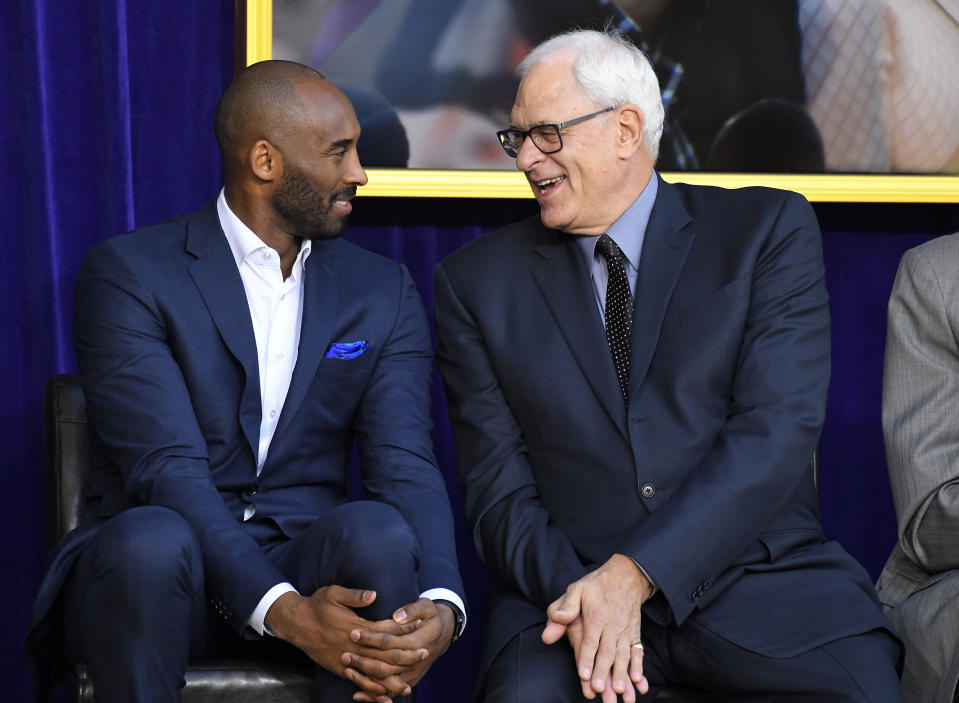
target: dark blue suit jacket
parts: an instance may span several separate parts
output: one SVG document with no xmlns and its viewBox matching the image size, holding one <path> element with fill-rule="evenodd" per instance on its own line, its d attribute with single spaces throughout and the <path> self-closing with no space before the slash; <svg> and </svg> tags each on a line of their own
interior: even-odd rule
<svg viewBox="0 0 959 703">
<path fill-rule="evenodd" d="M 201 211 L 109 240 L 91 250 L 83 262 L 77 286 L 74 332 L 79 368 L 93 434 L 93 459 L 85 522 L 59 546 L 36 601 L 34 623 L 46 617 L 80 547 L 103 520 L 132 506 L 148 504 L 170 507 L 185 517 L 198 536 L 203 549 L 206 587 L 238 630 L 269 587 L 286 580 L 246 531 L 241 519 L 247 502 L 255 502 L 257 517 L 272 519 L 286 536 L 295 537 L 328 507 L 348 501 L 348 461 L 355 441 L 361 460 L 364 488 L 369 498 L 391 504 L 403 515 L 421 542 L 420 587 L 445 587 L 463 594 L 455 554 L 451 509 L 430 441 L 431 337 L 421 303 L 406 268 L 343 240 L 315 241 L 306 266 L 301 340 L 291 384 L 261 476 L 255 476 L 261 407 L 256 344 L 245 293 L 233 256 L 212 204 Z M 368 351 L 352 359 L 325 357 L 332 342 L 367 341 Z"/>
<path fill-rule="evenodd" d="M 480 554 L 501 586 L 492 603 L 486 661 L 520 629 L 545 620 L 545 607 L 573 582 L 617 552 L 627 554 L 644 567 L 659 589 L 644 609 L 648 618 L 679 625 L 692 616 L 733 643 L 768 656 L 791 656 L 845 634 L 886 626 L 867 573 L 835 543 L 824 542 L 809 464 L 823 421 L 830 368 L 829 318 L 818 224 L 808 203 L 797 194 L 765 189 L 728 190 L 661 183 L 641 255 L 634 313 L 629 408 L 624 406 L 588 271 L 573 236 L 544 228 L 537 216 L 473 242 L 441 263 L 435 274 L 436 327 L 440 340 L 438 358 L 449 402 L 467 518 Z"/>
</svg>

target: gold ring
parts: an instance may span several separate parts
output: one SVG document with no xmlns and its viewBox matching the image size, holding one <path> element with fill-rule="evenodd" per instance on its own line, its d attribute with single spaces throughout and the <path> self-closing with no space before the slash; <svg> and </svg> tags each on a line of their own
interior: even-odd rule
<svg viewBox="0 0 959 703">
<path fill-rule="evenodd" d="M 631 648 L 637 649 L 641 651 L 644 651 L 644 647 L 641 641 L 638 640 L 631 643 Z"/>
</svg>

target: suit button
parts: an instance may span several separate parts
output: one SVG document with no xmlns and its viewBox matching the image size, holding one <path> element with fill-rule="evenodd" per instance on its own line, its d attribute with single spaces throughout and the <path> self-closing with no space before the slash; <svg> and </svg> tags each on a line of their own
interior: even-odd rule
<svg viewBox="0 0 959 703">
<path fill-rule="evenodd" d="M 706 590 L 709 585 L 709 581 L 707 579 L 697 587 L 691 595 L 691 600 L 695 601 L 702 597 Z"/>
<path fill-rule="evenodd" d="M 251 483 L 244 489 L 244 493 L 249 496 L 252 496 L 256 494 L 259 486 L 255 483 Z"/>
<path fill-rule="evenodd" d="M 656 491 L 655 487 L 651 484 L 646 484 L 641 487 L 641 495 L 645 498 L 649 499 L 655 496 Z"/>
</svg>

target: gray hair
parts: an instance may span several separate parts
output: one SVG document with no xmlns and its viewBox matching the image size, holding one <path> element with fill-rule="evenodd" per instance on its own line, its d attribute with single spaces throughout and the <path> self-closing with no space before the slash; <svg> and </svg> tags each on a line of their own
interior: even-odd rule
<svg viewBox="0 0 959 703">
<path fill-rule="evenodd" d="M 554 37 L 535 47 L 518 66 L 517 73 L 522 78 L 535 65 L 558 58 L 560 54 L 570 54 L 575 78 L 584 96 L 602 106 L 620 107 L 628 102 L 636 105 L 643 114 L 643 128 L 642 141 L 655 162 L 658 155 L 659 144 L 663 129 L 664 112 L 659 83 L 650 63 L 644 53 L 621 35 L 592 30 L 574 30 Z"/>
</svg>

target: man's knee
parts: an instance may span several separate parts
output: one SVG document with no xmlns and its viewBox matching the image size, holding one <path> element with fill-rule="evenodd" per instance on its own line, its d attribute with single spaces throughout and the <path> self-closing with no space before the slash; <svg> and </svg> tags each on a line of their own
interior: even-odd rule
<svg viewBox="0 0 959 703">
<path fill-rule="evenodd" d="M 483 678 L 481 701 L 492 703 L 518 703 L 534 700 L 546 703 L 565 703 L 583 700 L 572 651 L 565 639 L 552 645 L 547 645 L 542 642 L 540 635 L 543 625 L 536 625 L 520 632 L 497 654 Z"/>
<path fill-rule="evenodd" d="M 390 505 L 374 501 L 356 501 L 341 506 L 336 510 L 341 511 L 340 530 L 341 547 L 361 561 L 376 564 L 386 558 L 393 559 L 407 555 L 414 557 L 418 554 L 418 542 L 414 533 L 401 514 Z"/>
<path fill-rule="evenodd" d="M 351 588 L 374 589 L 377 593 L 376 602 L 363 612 L 364 617 L 375 620 L 389 618 L 396 607 L 415 600 L 418 592 L 418 540 L 410 527 L 397 510 L 388 505 L 371 501 L 357 501 L 337 507 L 333 513 L 314 524 L 315 536 L 322 544 L 329 545 L 330 553 L 324 548 L 309 552 L 299 551 L 307 560 L 295 568 L 302 574 L 306 566 L 306 581 L 318 586 L 333 583 Z"/>
<path fill-rule="evenodd" d="M 95 580 L 110 583 L 119 598 L 127 593 L 140 603 L 153 593 L 164 594 L 172 590 L 191 595 L 203 588 L 202 554 L 196 535 L 185 520 L 172 510 L 155 506 L 144 506 L 129 510 L 111 519 L 87 547 L 93 552 L 85 556 Z"/>
<path fill-rule="evenodd" d="M 125 667 L 132 670 L 163 651 L 170 653 L 166 660 L 185 665 L 189 636 L 189 623 L 197 608 L 204 604 L 202 559 L 195 533 L 179 515 L 165 508 L 146 506 L 131 509 L 110 519 L 84 547 L 64 592 L 63 611 L 67 655 L 73 660 L 84 659 L 99 676 L 112 667 Z"/>
<path fill-rule="evenodd" d="M 823 645 L 822 650 L 836 663 L 836 679 L 843 682 L 847 677 L 851 680 L 849 699 L 870 703 L 899 703 L 903 700 L 898 673 L 902 658 L 902 644 L 889 632 L 882 629 L 848 637 Z"/>
</svg>

